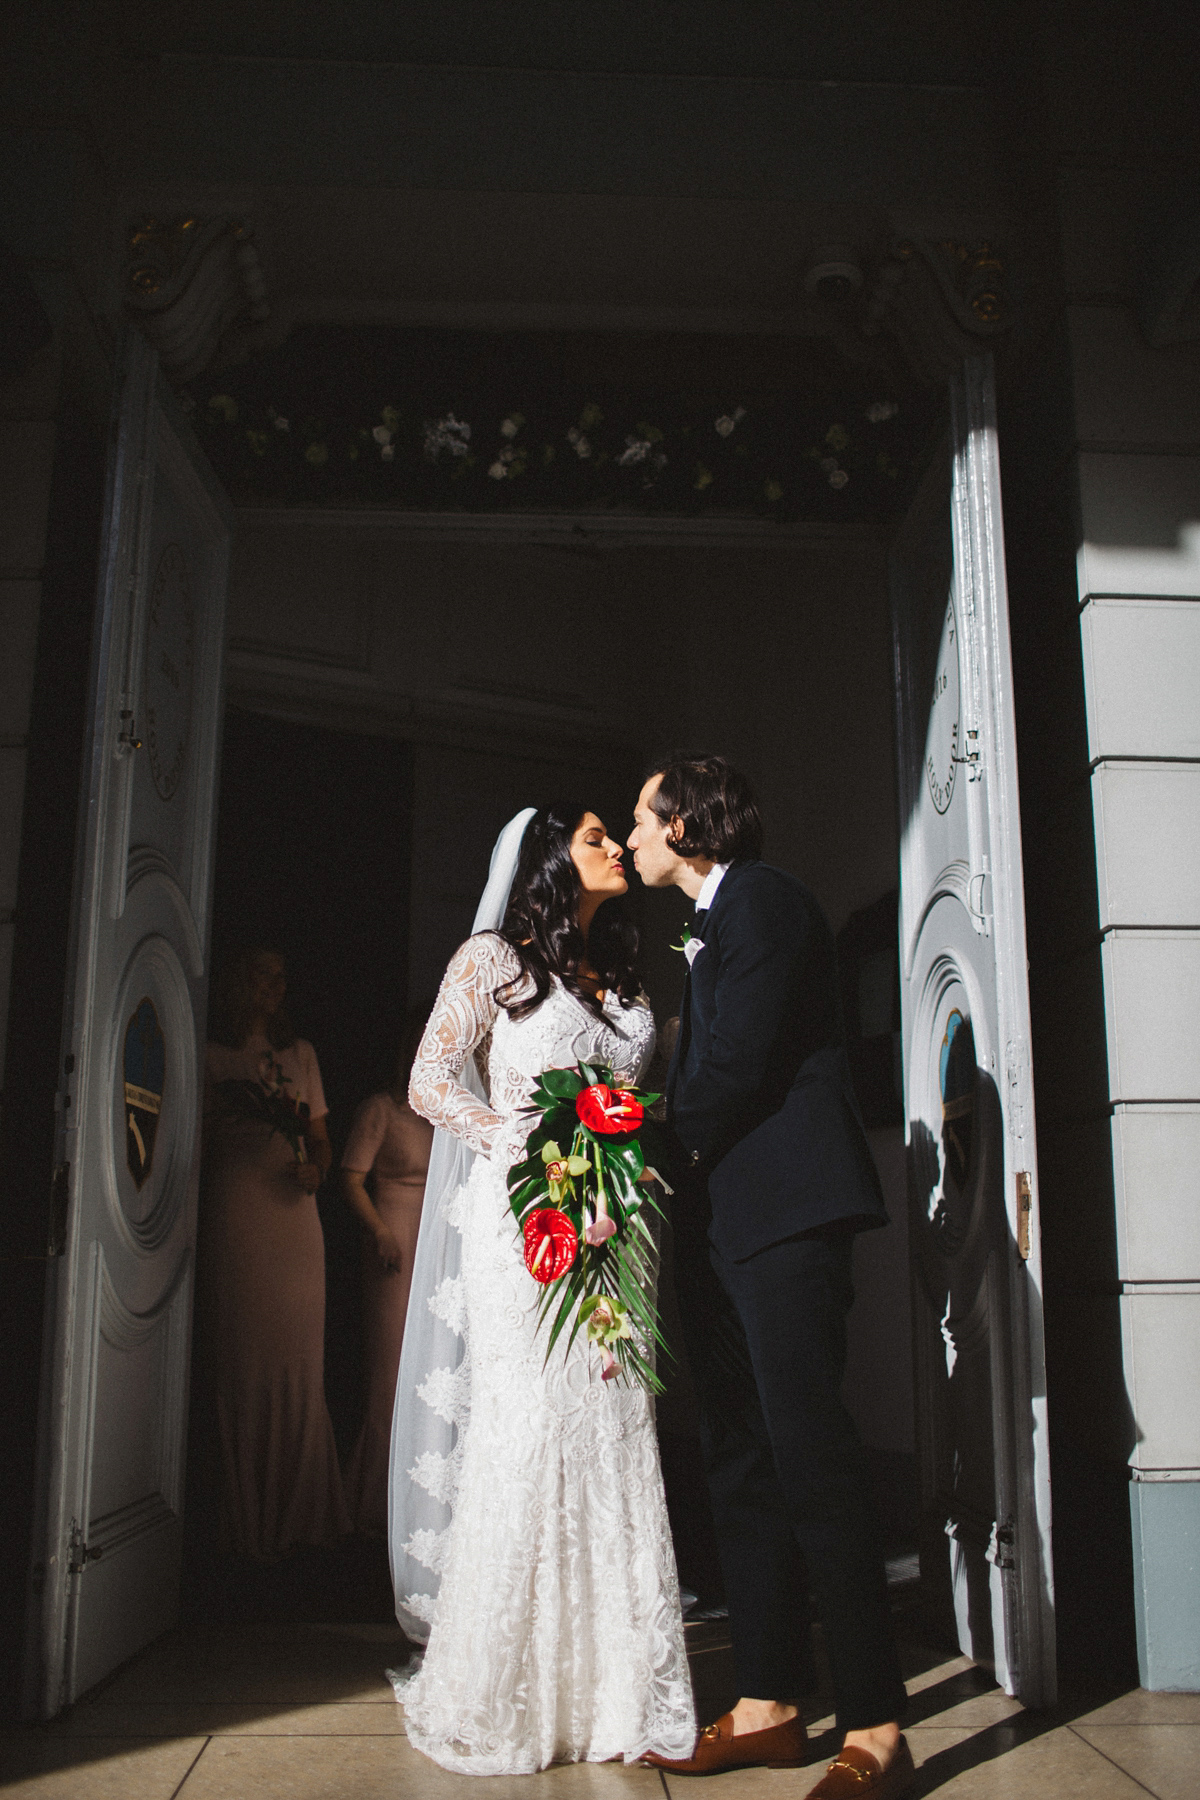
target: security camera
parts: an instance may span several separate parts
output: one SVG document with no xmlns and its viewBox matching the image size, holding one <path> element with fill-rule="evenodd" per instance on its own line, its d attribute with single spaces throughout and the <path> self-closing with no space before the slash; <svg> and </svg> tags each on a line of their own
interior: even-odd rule
<svg viewBox="0 0 1200 1800">
<path fill-rule="evenodd" d="M 836 303 L 844 300 L 863 287 L 863 272 L 857 253 L 843 244 L 818 247 L 811 255 L 805 272 L 804 283 L 806 291 L 823 300 Z"/>
</svg>

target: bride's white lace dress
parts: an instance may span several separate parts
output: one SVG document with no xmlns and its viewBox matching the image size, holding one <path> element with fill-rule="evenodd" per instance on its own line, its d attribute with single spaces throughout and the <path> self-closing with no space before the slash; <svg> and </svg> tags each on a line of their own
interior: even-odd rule
<svg viewBox="0 0 1200 1800">
<path fill-rule="evenodd" d="M 495 1002 L 495 991 L 520 971 L 514 952 L 496 934 L 479 933 L 452 960 L 412 1074 L 409 1098 L 417 1112 L 464 1139 L 479 1155 L 449 1215 L 462 1234 L 461 1276 L 430 1302 L 467 1340 L 467 1361 L 453 1378 L 437 1370 L 420 1392 L 441 1409 L 447 1380 L 470 1379 L 470 1406 L 451 1523 L 445 1533 L 405 1548 L 441 1574 L 427 1651 L 417 1674 L 398 1684 L 411 1743 L 446 1769 L 482 1775 L 535 1772 L 557 1761 L 635 1759 L 650 1749 L 674 1759 L 692 1754 L 696 1727 L 651 1398 L 621 1381 L 602 1382 L 599 1358 L 580 1336 L 565 1355 L 560 1341 L 546 1362 L 546 1334 L 536 1326 L 541 1290 L 527 1272 L 505 1181 L 530 1126 L 521 1115 L 539 1073 L 583 1059 L 609 1061 L 622 1079 L 635 1082 L 652 1054 L 655 1032 L 649 1008 L 606 1001 L 603 1021 L 557 983 L 535 1013 L 515 1023 Z M 490 1108 L 459 1084 L 467 1057 L 485 1053 Z"/>
</svg>

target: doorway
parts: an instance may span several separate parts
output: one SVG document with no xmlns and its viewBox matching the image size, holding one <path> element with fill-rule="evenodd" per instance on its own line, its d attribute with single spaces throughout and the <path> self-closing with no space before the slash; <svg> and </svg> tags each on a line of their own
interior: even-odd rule
<svg viewBox="0 0 1200 1800">
<path fill-rule="evenodd" d="M 336 1169 L 355 1107 L 367 1095 L 390 1087 L 409 997 L 409 915 L 412 853 L 412 748 L 401 740 L 324 729 L 232 708 L 226 712 L 218 802 L 210 962 L 215 978 L 243 950 L 268 947 L 283 956 L 288 978 L 287 1010 L 299 1034 L 314 1045 L 327 1101 Z M 224 1561 L 213 1526 L 216 1507 L 202 1357 L 197 1349 L 194 1372 L 184 1608 L 272 1616 L 309 1613 L 389 1618 L 385 1557 L 363 1551 L 347 1558 L 307 1557 L 270 1574 Z M 320 1189 L 318 1207 L 326 1248 L 325 1395 L 343 1461 L 351 1449 L 361 1410 L 362 1371 L 358 1228 L 331 1179 Z M 199 1227 L 202 1241 L 205 1224 L 202 1192 Z"/>
<path fill-rule="evenodd" d="M 878 1474 L 889 1553 L 898 1567 L 917 1547 L 901 1112 L 895 1084 L 895 827 L 891 655 L 885 543 L 874 528 L 540 515 L 493 521 L 267 509 L 242 514 L 231 584 L 229 680 L 238 709 L 272 707 L 295 731 L 344 737 L 352 717 L 411 734 L 412 868 L 407 988 L 428 996 L 470 925 L 497 830 L 522 806 L 573 793 L 624 838 L 645 760 L 672 744 L 716 743 L 745 767 L 761 791 L 768 823 L 767 856 L 807 880 L 844 936 L 863 1100 L 895 1225 L 860 1242 L 849 1394 Z M 721 1599 L 706 1523 L 695 1411 L 686 1383 L 673 1384 L 658 1411 L 683 1581 L 706 1603 Z M 679 1009 L 683 960 L 670 952 L 688 910 L 681 896 L 633 886 L 628 904 L 643 936 L 643 979 L 660 1023 Z M 356 631 L 369 650 L 354 669 L 332 666 L 346 570 L 353 570 Z M 331 1313 L 339 1246 L 329 1235 Z M 344 1379 L 330 1363 L 331 1407 Z"/>
<path fill-rule="evenodd" d="M 769 823 L 767 855 L 809 882 L 837 928 L 884 902 L 897 866 L 893 705 L 897 672 L 912 687 L 912 658 L 894 660 L 888 581 L 888 514 L 852 517 L 799 519 L 793 515 L 617 512 L 613 498 L 583 510 L 409 510 L 291 492 L 242 507 L 235 539 L 226 671 L 241 769 L 267 769 L 250 805 L 228 800 L 233 835 L 216 878 L 231 941 L 249 923 L 287 944 L 288 903 L 305 891 L 306 796 L 320 794 L 331 859 L 342 857 L 325 904 L 297 911 L 318 944 L 331 929 L 330 910 L 354 914 L 344 821 L 366 832 L 408 780 L 408 960 L 392 944 L 386 957 L 394 998 L 429 993 L 469 923 L 495 832 L 518 807 L 573 789 L 616 823 L 630 803 L 647 754 L 668 744 L 720 743 L 760 789 Z M 978 488 L 986 430 L 954 449 L 954 572 L 968 612 L 999 525 L 999 496 Z M 676 1009 L 683 965 L 669 951 L 679 896 L 638 895 L 633 905 L 646 934 L 645 984 L 660 1020 Z M 900 1232 L 863 1241 L 880 1292 L 903 1295 L 909 1276 Z M 345 1082 L 377 1080 L 351 1018 L 327 1012 L 328 1042 L 344 1049 Z M 359 812 L 364 744 L 391 743 L 391 790 Z M 835 494 L 850 480 L 842 425 L 815 460 Z M 859 1366 L 902 1361 L 904 1335 L 893 1317 Z M 661 431 L 641 427 L 617 462 L 656 467 Z M 905 1216 L 901 1161 L 894 1141 L 883 1168 L 893 1216 Z M 426 441 L 456 459 L 467 439 L 450 413 Z M 906 1408 L 891 1406 L 887 1450 L 910 1454 Z M 328 460 L 329 445 L 314 438 L 303 459 L 310 487 Z M 355 1385 L 351 1355 L 329 1382 L 336 1407 Z M 213 395 L 208 411 L 229 424 L 240 416 L 237 400 Z M 254 866 L 266 899 L 246 905 L 245 869 Z M 387 450 L 396 432 L 388 417 L 364 438 Z M 322 953 L 300 942 L 292 960 L 306 975 Z M 722 439 L 737 431 L 738 409 L 715 422 Z M 241 432 L 255 458 L 265 434 L 256 425 Z M 986 883 L 976 871 L 965 892 L 979 907 Z M 973 538 L 962 521 L 974 505 L 985 521 Z M 920 727 L 929 703 L 918 694 L 907 716 Z M 970 857 L 988 823 L 976 805 Z M 521 430 L 514 413 L 500 427 L 509 443 Z M 879 1420 L 859 1413 L 869 1447 Z M 879 1332 L 878 1307 L 855 1323 Z M 361 977 L 343 983 L 363 1004 Z M 214 1509 L 193 1505 L 194 1520 L 212 1519 Z M 332 1212 L 329 1240 L 345 1226 Z M 388 863 L 399 893 L 404 870 Z M 771 507 L 779 482 L 763 485 Z"/>
</svg>

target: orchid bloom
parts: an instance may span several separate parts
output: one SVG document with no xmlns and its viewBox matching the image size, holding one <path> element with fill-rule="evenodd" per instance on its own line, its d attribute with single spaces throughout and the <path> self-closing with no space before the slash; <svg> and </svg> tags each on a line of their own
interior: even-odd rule
<svg viewBox="0 0 1200 1800">
<path fill-rule="evenodd" d="M 589 1163 L 585 1157 L 573 1154 L 564 1157 L 557 1143 L 550 1141 L 543 1146 L 541 1153 L 552 1204 L 561 1207 L 569 1190 L 571 1181 L 586 1172 Z"/>
<path fill-rule="evenodd" d="M 612 1346 L 620 1339 L 631 1338 L 632 1332 L 628 1309 L 616 1296 L 597 1294 L 586 1298 L 580 1308 L 580 1320 L 584 1324 L 588 1340 L 601 1348 L 602 1380 L 609 1380 L 620 1372 Z"/>
</svg>

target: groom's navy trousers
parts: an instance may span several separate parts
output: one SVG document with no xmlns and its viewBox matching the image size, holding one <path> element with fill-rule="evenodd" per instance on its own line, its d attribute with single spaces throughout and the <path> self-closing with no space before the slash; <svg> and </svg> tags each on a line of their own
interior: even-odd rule
<svg viewBox="0 0 1200 1800">
<path fill-rule="evenodd" d="M 811 1590 L 829 1654 L 841 1730 L 861 1729 L 900 1717 L 905 1697 L 892 1640 L 884 1568 L 862 1448 L 841 1398 L 854 1232 L 887 1222 L 879 1185 L 851 1091 L 842 1042 L 835 952 L 829 927 L 809 890 L 781 871 L 750 861 L 728 869 L 709 912 L 696 915 L 701 940 L 685 989 L 680 1035 L 668 1082 L 668 1113 L 683 1165 L 674 1208 L 676 1279 L 702 1425 L 708 1479 L 728 1598 L 739 1689 L 747 1697 L 793 1701 L 814 1685 L 807 1602 Z"/>
</svg>

